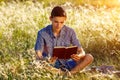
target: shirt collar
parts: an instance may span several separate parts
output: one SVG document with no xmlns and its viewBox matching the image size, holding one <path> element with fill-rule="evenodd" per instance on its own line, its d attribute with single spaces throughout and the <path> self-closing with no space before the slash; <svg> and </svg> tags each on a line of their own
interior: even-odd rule
<svg viewBox="0 0 120 80">
<path fill-rule="evenodd" d="M 60 35 L 60 36 L 64 36 L 65 32 L 65 25 L 64 25 L 61 30 Z"/>
<path fill-rule="evenodd" d="M 52 30 L 52 25 L 48 25 L 49 27 L 49 33 L 52 38 L 54 38 L 55 37 Z M 64 25 L 61 30 L 60 35 L 60 37 L 64 36 L 65 32 L 65 25 Z"/>
<path fill-rule="evenodd" d="M 52 29 L 52 25 L 49 25 L 49 33 L 52 38 L 54 37 Z"/>
</svg>

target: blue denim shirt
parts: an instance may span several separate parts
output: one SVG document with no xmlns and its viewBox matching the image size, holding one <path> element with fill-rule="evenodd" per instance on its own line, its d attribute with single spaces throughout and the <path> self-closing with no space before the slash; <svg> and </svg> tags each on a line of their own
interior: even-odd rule
<svg viewBox="0 0 120 80">
<path fill-rule="evenodd" d="M 76 35 L 75 31 L 71 28 L 64 25 L 62 29 L 61 28 L 60 36 L 59 37 L 55 37 L 52 31 L 52 25 L 49 25 L 44 28 L 38 31 L 37 38 L 35 46 L 35 51 L 40 50 L 43 54 L 44 58 L 46 56 L 51 57 L 53 52 L 53 48 L 57 46 L 63 46 L 67 47 L 71 45 L 79 47 L 81 47 L 81 46 L 76 36 Z"/>
</svg>

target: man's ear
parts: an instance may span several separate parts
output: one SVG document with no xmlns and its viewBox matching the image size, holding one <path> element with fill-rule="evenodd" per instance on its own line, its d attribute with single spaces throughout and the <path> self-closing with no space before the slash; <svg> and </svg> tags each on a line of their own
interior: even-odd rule
<svg viewBox="0 0 120 80">
<path fill-rule="evenodd" d="M 50 21 L 52 21 L 52 17 L 51 16 L 49 17 Z"/>
</svg>

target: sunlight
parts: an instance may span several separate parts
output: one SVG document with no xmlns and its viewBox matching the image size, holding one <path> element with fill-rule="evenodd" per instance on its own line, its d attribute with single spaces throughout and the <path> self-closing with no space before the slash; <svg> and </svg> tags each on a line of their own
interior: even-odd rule
<svg viewBox="0 0 120 80">
<path fill-rule="evenodd" d="M 120 4 L 120 0 L 112 0 L 108 2 L 107 0 L 106 4 L 108 7 L 112 7 L 119 6 Z"/>
<path fill-rule="evenodd" d="M 111 1 L 103 0 L 94 0 L 90 1 L 93 5 L 98 6 L 98 5 L 103 6 L 104 5 L 108 7 L 119 7 L 120 5 L 120 0 L 109 0 Z"/>
</svg>

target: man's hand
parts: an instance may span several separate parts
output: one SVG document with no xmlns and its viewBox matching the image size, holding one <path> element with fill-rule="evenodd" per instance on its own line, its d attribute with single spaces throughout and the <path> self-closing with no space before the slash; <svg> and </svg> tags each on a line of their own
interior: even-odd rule
<svg viewBox="0 0 120 80">
<path fill-rule="evenodd" d="M 82 58 L 80 57 L 76 54 L 72 54 L 71 57 L 73 60 L 77 62 L 78 61 Z"/>
<path fill-rule="evenodd" d="M 85 54 L 85 53 L 83 49 L 82 48 L 78 48 L 78 53 L 76 54 L 71 55 L 71 58 L 77 62 L 86 55 Z"/>
<path fill-rule="evenodd" d="M 54 64 L 58 58 L 54 56 L 55 57 L 51 57 L 49 61 L 49 63 Z"/>
<path fill-rule="evenodd" d="M 38 52 L 37 50 L 36 55 L 37 60 L 42 60 L 43 58 L 42 54 L 39 50 Z"/>
</svg>

